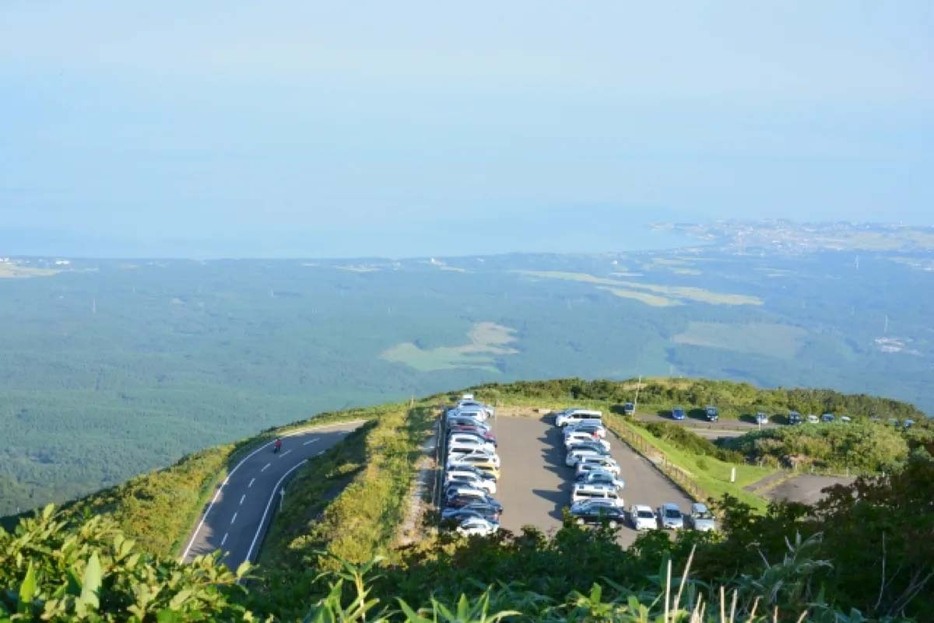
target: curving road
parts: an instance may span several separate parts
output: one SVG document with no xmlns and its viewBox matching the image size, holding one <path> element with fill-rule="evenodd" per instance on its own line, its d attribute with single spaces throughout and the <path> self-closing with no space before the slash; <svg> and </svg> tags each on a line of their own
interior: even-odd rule
<svg viewBox="0 0 934 623">
<path fill-rule="evenodd" d="M 188 562 L 198 555 L 207 554 L 219 549 L 223 551 L 223 562 L 234 571 L 243 561 L 253 561 L 280 497 L 284 492 L 283 484 L 289 476 L 309 460 L 323 453 L 361 425 L 362 420 L 314 427 L 295 431 L 282 436 L 282 447 L 280 453 L 273 453 L 273 440 L 253 451 L 233 467 L 218 489 L 193 532 L 181 557 L 183 562 Z"/>
</svg>

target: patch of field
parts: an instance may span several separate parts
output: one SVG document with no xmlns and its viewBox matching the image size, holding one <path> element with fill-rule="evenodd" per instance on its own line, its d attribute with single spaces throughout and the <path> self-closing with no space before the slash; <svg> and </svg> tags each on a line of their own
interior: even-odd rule
<svg viewBox="0 0 934 623">
<path fill-rule="evenodd" d="M 381 353 L 381 358 L 394 363 L 401 363 L 422 372 L 462 368 L 479 369 L 498 373 L 495 363 L 496 357 L 519 353 L 508 345 L 516 341 L 515 330 L 492 322 L 482 322 L 474 325 L 468 334 L 469 343 L 459 346 L 424 349 L 412 342 L 400 343 Z"/>
<path fill-rule="evenodd" d="M 709 322 L 690 322 L 686 331 L 672 337 L 673 343 L 714 348 L 748 354 L 764 355 L 784 359 L 793 359 L 801 348 L 807 335 L 807 331 L 798 327 L 774 323 L 733 324 Z"/>
<path fill-rule="evenodd" d="M 606 290 L 619 297 L 633 299 L 648 305 L 658 307 L 664 307 L 681 305 L 681 303 L 672 299 L 645 292 L 605 286 L 599 286 L 599 289 Z"/>
<path fill-rule="evenodd" d="M 602 289 L 606 289 L 617 295 L 635 299 L 650 305 L 678 305 L 689 301 L 720 305 L 762 305 L 763 301 L 757 297 L 748 295 L 716 292 L 689 286 L 669 286 L 597 277 L 589 274 L 558 271 L 521 271 L 514 271 L 532 277 L 567 280 L 593 284 Z M 632 293 L 646 291 L 655 297 L 635 297 Z"/>
<path fill-rule="evenodd" d="M 0 262 L 0 278 L 14 279 L 21 278 L 46 277 L 53 276 L 63 271 L 57 269 L 32 267 L 16 264 L 12 262 Z"/>
</svg>

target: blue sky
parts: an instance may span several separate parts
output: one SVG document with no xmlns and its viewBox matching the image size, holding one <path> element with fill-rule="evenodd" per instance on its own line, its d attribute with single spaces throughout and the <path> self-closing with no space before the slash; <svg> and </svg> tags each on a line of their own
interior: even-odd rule
<svg viewBox="0 0 934 623">
<path fill-rule="evenodd" d="M 443 255 L 520 251 L 626 250 L 626 231 L 655 220 L 759 219 L 891 221 L 934 226 L 934 4 L 927 2 L 542 3 L 452 3 L 164 2 L 158 4 L 6 0 L 0 7 L 0 246 L 3 252 L 96 255 L 270 256 Z"/>
</svg>

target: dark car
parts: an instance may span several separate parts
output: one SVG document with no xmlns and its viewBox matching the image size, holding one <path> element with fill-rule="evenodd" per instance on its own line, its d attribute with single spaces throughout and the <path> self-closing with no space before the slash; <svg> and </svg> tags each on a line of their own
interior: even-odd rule
<svg viewBox="0 0 934 623">
<path fill-rule="evenodd" d="M 475 426 L 461 425 L 455 425 L 448 428 L 448 434 L 461 433 L 473 434 L 487 441 L 493 442 L 497 441 L 495 435 L 487 430 Z"/>
<path fill-rule="evenodd" d="M 671 413 L 673 419 L 678 420 L 685 420 L 685 412 L 683 408 L 679 406 L 675 406 L 677 407 L 672 408 Z"/>
<path fill-rule="evenodd" d="M 803 420 L 801 414 L 796 411 L 789 411 L 787 418 L 788 424 L 792 425 L 801 424 Z"/>
<path fill-rule="evenodd" d="M 572 505 L 569 512 L 571 516 L 578 525 L 593 524 L 605 524 L 612 529 L 623 524 L 625 519 L 625 511 L 608 500 L 588 500 Z"/>
<path fill-rule="evenodd" d="M 719 417 L 719 412 L 717 407 L 713 406 L 707 406 L 705 409 L 705 416 L 707 420 L 713 422 L 718 421 Z"/>
<path fill-rule="evenodd" d="M 462 508 L 472 504 L 482 503 L 492 508 L 501 513 L 503 508 L 501 503 L 494 498 L 488 495 L 482 496 L 466 495 L 456 495 L 456 496 L 445 498 L 444 505 L 445 508 Z"/>
<path fill-rule="evenodd" d="M 630 402 L 626 402 L 623 406 L 623 415 L 631 416 L 635 414 L 635 407 L 634 403 Z"/>
<path fill-rule="evenodd" d="M 498 522 L 502 514 L 489 506 L 471 505 L 466 507 L 456 508 L 447 508 L 442 511 L 441 518 L 442 522 L 452 522 L 459 523 L 464 519 L 471 517 L 479 517 L 491 521 Z"/>
</svg>

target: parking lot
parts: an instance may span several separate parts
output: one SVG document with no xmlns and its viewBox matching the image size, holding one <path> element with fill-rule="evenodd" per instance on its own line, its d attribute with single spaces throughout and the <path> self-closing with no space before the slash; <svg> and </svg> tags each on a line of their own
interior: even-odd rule
<svg viewBox="0 0 934 623">
<path fill-rule="evenodd" d="M 533 414 L 528 417 L 498 416 L 490 421 L 498 442 L 498 453 L 502 460 L 502 474 L 497 495 L 505 510 L 501 519 L 502 528 L 518 532 L 523 525 L 532 525 L 546 532 L 552 532 L 560 527 L 563 507 L 570 505 L 570 492 L 575 470 L 565 465 L 561 431 L 553 425 L 552 416 Z M 675 502 L 685 512 L 689 509 L 691 500 L 660 473 L 648 461 L 610 434 L 611 453 L 621 466 L 621 477 L 626 484 L 622 492 L 627 507 L 632 504 L 645 504 L 655 509 L 664 502 Z M 627 525 L 619 530 L 621 544 L 628 545 L 635 541 L 636 533 Z"/>
</svg>

